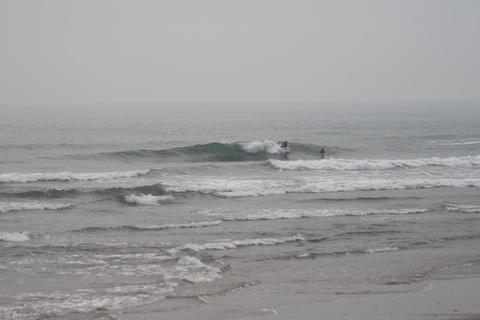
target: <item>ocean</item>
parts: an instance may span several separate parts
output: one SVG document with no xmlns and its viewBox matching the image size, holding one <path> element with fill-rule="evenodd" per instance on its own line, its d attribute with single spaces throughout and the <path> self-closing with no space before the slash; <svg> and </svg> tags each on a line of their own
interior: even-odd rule
<svg viewBox="0 0 480 320">
<path fill-rule="evenodd" d="M 154 308 L 156 312 L 199 308 L 214 297 L 229 297 L 240 290 L 264 297 L 289 296 L 293 304 L 307 296 L 328 301 L 351 295 L 424 290 L 435 272 L 480 264 L 480 107 L 447 104 L 441 105 L 338 106 L 320 107 L 313 104 L 256 104 L 217 105 L 133 105 L 98 107 L 6 109 L 0 121 L 0 319 L 121 319 L 135 313 L 140 319 Z M 251 305 L 229 310 L 228 318 L 262 317 L 268 310 Z M 290 153 L 284 155 L 278 142 L 288 140 Z M 326 150 L 323 160 L 320 150 Z"/>
</svg>

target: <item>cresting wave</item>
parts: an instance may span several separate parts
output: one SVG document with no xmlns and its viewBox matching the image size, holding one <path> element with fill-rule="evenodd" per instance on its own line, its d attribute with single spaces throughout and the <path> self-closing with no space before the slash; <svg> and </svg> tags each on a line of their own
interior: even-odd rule
<svg viewBox="0 0 480 320">
<path fill-rule="evenodd" d="M 0 174 L 0 183 L 23 183 L 41 181 L 80 181 L 103 180 L 110 180 L 136 177 L 148 174 L 151 170 L 140 170 L 136 171 L 123 171 L 101 172 L 74 173 L 66 171 L 64 172 L 31 173 L 8 173 Z"/>
<path fill-rule="evenodd" d="M 124 197 L 125 201 L 129 203 L 140 205 L 144 205 L 153 206 L 158 205 L 163 202 L 167 202 L 172 200 L 175 198 L 171 195 L 157 196 L 155 196 L 151 194 L 132 194 Z"/>
<path fill-rule="evenodd" d="M 0 202 L 0 213 L 5 213 L 13 211 L 41 210 L 60 210 L 70 208 L 74 205 L 71 203 L 53 203 L 45 202 L 29 201 L 27 202 Z"/>
<path fill-rule="evenodd" d="M 267 162 L 274 168 L 285 170 L 295 170 L 299 171 L 306 170 L 383 170 L 399 168 L 415 168 L 433 166 L 456 167 L 463 168 L 467 168 L 480 166 L 480 156 L 466 156 L 464 157 L 458 157 L 440 158 L 436 157 L 417 159 L 400 159 L 396 160 L 380 159 L 366 159 L 362 160 L 354 159 L 333 159 L 311 160 L 304 160 L 286 161 L 270 159 Z"/>
<path fill-rule="evenodd" d="M 130 150 L 100 154 L 99 156 L 140 159 L 144 158 L 151 159 L 161 159 L 179 161 L 208 162 L 249 161 L 255 161 L 266 160 L 271 157 L 280 157 L 283 153 L 283 151 L 278 143 L 270 140 L 262 140 L 264 141 L 241 142 L 226 143 L 216 142 L 168 149 L 152 150 Z M 311 144 L 297 143 L 290 143 L 289 146 L 291 152 L 295 154 L 312 157 L 314 158 L 319 157 L 319 153 L 321 146 Z M 328 154 L 334 154 L 342 150 L 339 148 L 329 147 Z"/>
</svg>

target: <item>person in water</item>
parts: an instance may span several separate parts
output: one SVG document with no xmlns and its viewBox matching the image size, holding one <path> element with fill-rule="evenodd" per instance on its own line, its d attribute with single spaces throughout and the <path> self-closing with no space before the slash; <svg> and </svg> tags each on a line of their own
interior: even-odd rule
<svg viewBox="0 0 480 320">
<path fill-rule="evenodd" d="M 287 141 L 283 141 L 281 145 L 281 148 L 284 149 L 288 148 L 288 142 Z"/>
<path fill-rule="evenodd" d="M 323 147 L 322 147 L 320 151 L 321 159 L 324 159 L 325 153 L 325 151 Z"/>
</svg>

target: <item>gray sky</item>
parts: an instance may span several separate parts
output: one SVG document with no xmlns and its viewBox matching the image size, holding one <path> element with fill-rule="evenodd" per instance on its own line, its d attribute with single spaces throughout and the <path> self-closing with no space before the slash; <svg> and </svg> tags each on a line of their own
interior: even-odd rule
<svg viewBox="0 0 480 320">
<path fill-rule="evenodd" d="M 381 100 L 480 100 L 480 1 L 472 0 L 334 0 L 330 1 L 310 0 L 175 0 L 169 1 L 69 0 L 0 0 L 0 104 L 32 103 L 158 101 L 358 101 Z"/>
</svg>

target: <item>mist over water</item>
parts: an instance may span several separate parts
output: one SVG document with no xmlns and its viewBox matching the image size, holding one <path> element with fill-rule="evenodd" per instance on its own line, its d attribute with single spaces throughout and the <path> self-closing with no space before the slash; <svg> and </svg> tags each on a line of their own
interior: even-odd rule
<svg viewBox="0 0 480 320">
<path fill-rule="evenodd" d="M 79 315 L 88 319 L 119 318 L 134 308 L 156 303 L 159 310 L 167 310 L 183 300 L 182 308 L 194 308 L 202 296 L 227 294 L 238 288 L 254 288 L 272 294 L 285 284 L 286 294 L 300 291 L 332 299 L 337 294 L 373 293 L 417 290 L 427 285 L 429 275 L 439 270 L 478 263 L 480 162 L 480 109 L 476 105 L 458 104 L 458 112 L 444 104 L 389 104 L 387 108 L 376 105 L 336 104 L 323 106 L 305 103 L 263 104 L 199 104 L 92 106 L 64 109 L 60 106 L 8 108 L 0 121 L 0 319 L 35 319 L 43 317 L 77 319 Z M 277 142 L 288 140 L 289 154 L 285 153 Z"/>
</svg>

